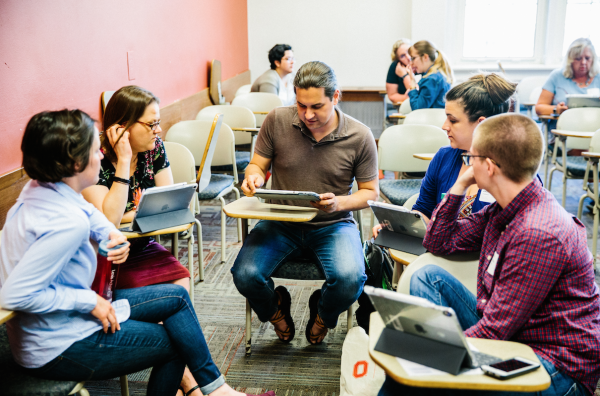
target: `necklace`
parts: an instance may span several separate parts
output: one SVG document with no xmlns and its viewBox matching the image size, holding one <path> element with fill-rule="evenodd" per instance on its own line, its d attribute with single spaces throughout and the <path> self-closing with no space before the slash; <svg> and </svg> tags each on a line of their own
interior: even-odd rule
<svg viewBox="0 0 600 396">
<path fill-rule="evenodd" d="M 576 84 L 579 86 L 577 87 L 583 88 L 589 86 L 589 85 L 591 82 L 591 77 L 587 77 L 589 78 L 584 83 L 580 83 L 576 81 Z"/>
</svg>

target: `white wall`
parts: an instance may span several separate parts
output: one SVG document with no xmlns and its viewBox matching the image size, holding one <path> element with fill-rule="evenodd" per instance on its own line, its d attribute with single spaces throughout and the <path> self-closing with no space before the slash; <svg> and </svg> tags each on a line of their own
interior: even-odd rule
<svg viewBox="0 0 600 396">
<path fill-rule="evenodd" d="M 308 61 L 319 60 L 327 63 L 335 70 L 341 87 L 358 86 L 384 87 L 386 74 L 391 62 L 390 54 L 393 43 L 400 38 L 411 36 L 411 0 L 305 0 L 301 1 L 279 0 L 248 0 L 248 20 L 249 64 L 253 80 L 269 68 L 268 51 L 273 45 L 283 43 L 292 45 L 296 60 L 295 70 Z"/>
</svg>

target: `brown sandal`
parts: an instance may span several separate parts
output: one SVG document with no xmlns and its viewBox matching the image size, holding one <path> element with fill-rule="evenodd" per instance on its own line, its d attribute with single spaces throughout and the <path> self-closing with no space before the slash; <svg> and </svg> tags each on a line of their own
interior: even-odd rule
<svg viewBox="0 0 600 396">
<path fill-rule="evenodd" d="M 276 333 L 281 342 L 290 343 L 294 339 L 295 333 L 295 325 L 290 313 L 291 303 L 291 297 L 285 286 L 279 286 L 274 290 L 278 296 L 278 310 L 274 319 L 268 321 L 274 325 L 284 320 L 288 326 L 286 330 L 282 331 L 274 327 Z"/>
<path fill-rule="evenodd" d="M 328 331 L 328 329 L 318 314 L 318 305 L 321 295 L 321 290 L 316 290 L 311 296 L 309 300 L 309 304 L 310 314 L 305 333 L 306 338 L 311 345 L 317 345 L 321 344 Z M 319 327 L 326 330 L 316 334 L 316 335 L 312 333 L 312 328 L 315 323 Z M 318 339 L 323 337 L 320 342 Z"/>
</svg>

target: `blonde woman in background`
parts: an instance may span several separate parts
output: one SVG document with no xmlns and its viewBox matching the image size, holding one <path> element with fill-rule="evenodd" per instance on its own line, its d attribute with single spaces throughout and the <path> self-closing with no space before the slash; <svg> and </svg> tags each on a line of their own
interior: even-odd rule
<svg viewBox="0 0 600 396">
<path fill-rule="evenodd" d="M 413 75 L 411 74 L 408 96 L 410 100 L 411 109 L 414 110 L 428 108 L 445 108 L 445 95 L 450 89 L 453 79 L 453 72 L 447 60 L 440 50 L 436 49 L 434 45 L 427 41 L 423 40 L 416 42 L 409 50 L 409 54 L 411 59 L 412 72 L 423 76 L 417 85 Z"/>
<path fill-rule="evenodd" d="M 394 43 L 391 55 L 392 62 L 389 68 L 386 80 L 386 90 L 389 100 L 394 103 L 402 102 L 408 98 L 407 90 L 409 90 L 411 81 L 411 58 L 409 53 L 410 41 L 407 39 L 400 39 Z"/>
</svg>

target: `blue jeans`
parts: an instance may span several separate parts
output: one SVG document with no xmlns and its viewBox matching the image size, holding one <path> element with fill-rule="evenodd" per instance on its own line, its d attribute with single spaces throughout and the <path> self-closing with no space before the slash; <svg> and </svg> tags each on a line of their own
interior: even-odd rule
<svg viewBox="0 0 600 396">
<path fill-rule="evenodd" d="M 182 378 L 186 363 L 204 395 L 209 394 L 224 384 L 224 378 L 213 362 L 199 323 L 186 290 L 181 286 L 170 284 L 161 284 L 141 288 L 116 290 L 114 299 L 127 299 L 131 307 L 131 318 L 121 324 L 121 331 L 105 334 L 102 329 L 82 340 L 75 343 L 55 359 L 40 368 L 27 369 L 31 375 L 48 379 L 81 381 L 86 380 L 105 380 L 140 371 L 149 367 L 153 367 L 147 390 L 147 395 L 175 395 Z"/>
<path fill-rule="evenodd" d="M 412 275 L 410 285 L 411 295 L 422 297 L 427 299 L 435 304 L 453 308 L 464 330 L 474 325 L 481 319 L 476 310 L 476 297 L 458 280 L 445 270 L 435 265 L 428 265 L 418 270 Z M 464 394 L 474 396 L 517 396 L 531 394 L 542 396 L 585 396 L 589 395 L 588 391 L 578 382 L 563 373 L 559 372 L 553 364 L 537 355 L 539 359 L 551 378 L 551 385 L 546 391 L 533 393 L 453 390 L 426 388 L 415 388 L 399 384 L 388 376 L 378 396 L 399 395 L 416 395 L 423 396 L 432 395 L 451 396 Z"/>
<path fill-rule="evenodd" d="M 234 283 L 240 293 L 249 300 L 251 306 L 261 321 L 266 323 L 277 311 L 277 298 L 271 276 L 281 265 L 293 258 L 306 257 L 313 259 L 322 269 L 326 279 L 322 289 L 322 295 L 318 308 L 319 315 L 328 328 L 335 328 L 339 315 L 353 304 L 361 294 L 366 277 L 362 249 L 358 229 L 354 223 L 346 222 L 337 223 L 317 229 L 304 230 L 276 221 L 260 221 L 248 235 L 231 271 Z"/>
</svg>

